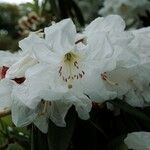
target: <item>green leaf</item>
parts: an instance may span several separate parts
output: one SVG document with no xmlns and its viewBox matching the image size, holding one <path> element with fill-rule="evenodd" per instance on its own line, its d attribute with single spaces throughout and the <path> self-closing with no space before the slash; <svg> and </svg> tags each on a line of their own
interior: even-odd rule
<svg viewBox="0 0 150 150">
<path fill-rule="evenodd" d="M 9 144 L 9 145 L 7 149 L 8 150 L 23 150 L 23 149 L 19 144 L 15 143 L 13 144 Z"/>
<path fill-rule="evenodd" d="M 66 127 L 60 127 L 56 126 L 53 122 L 50 121 L 49 125 L 48 138 L 49 149 L 52 150 L 67 150 L 67 149 L 69 146 L 73 133 L 75 125 L 75 121 L 77 116 L 75 111 L 74 108 L 72 108 L 68 111 L 68 115 L 66 117 Z"/>
<path fill-rule="evenodd" d="M 125 112 L 126 112 L 131 115 L 138 119 L 139 119 L 146 122 L 150 124 L 150 117 L 148 116 L 144 113 L 138 109 L 134 107 L 133 107 L 122 100 L 117 99 L 108 101 L 106 102 L 109 102 L 115 106 L 119 108 Z"/>
</svg>

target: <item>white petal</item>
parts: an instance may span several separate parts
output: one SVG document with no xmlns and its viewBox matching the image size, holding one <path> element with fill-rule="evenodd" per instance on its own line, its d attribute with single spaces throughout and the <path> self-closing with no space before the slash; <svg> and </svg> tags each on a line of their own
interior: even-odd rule
<svg viewBox="0 0 150 150">
<path fill-rule="evenodd" d="M 6 78 L 10 78 L 11 79 L 23 77 L 25 76 L 25 71 L 30 67 L 38 63 L 37 60 L 36 60 L 33 58 L 27 55 L 28 56 L 25 56 L 17 62 L 11 66 L 8 70 L 6 74 Z"/>
<path fill-rule="evenodd" d="M 35 45 L 39 43 L 45 43 L 44 39 L 38 37 L 35 33 L 31 33 L 27 38 L 25 38 L 19 42 L 19 46 L 23 51 L 28 52 L 32 52 L 33 45 Z"/>
<path fill-rule="evenodd" d="M 39 115 L 34 121 L 34 123 L 43 133 L 47 133 L 48 131 L 48 121 L 47 116 L 43 115 Z"/>
<path fill-rule="evenodd" d="M 22 102 L 15 98 L 13 101 L 12 106 L 12 110 L 11 108 L 12 112 L 12 119 L 14 123 L 17 127 L 20 127 L 28 125 L 36 118 L 38 112 L 36 111 L 38 110 L 31 109 L 24 105 Z"/>
<path fill-rule="evenodd" d="M 126 139 L 124 141 L 126 145 L 127 145 L 129 149 L 138 150 L 150 150 L 150 132 L 133 132 L 128 134 Z"/>
<path fill-rule="evenodd" d="M 111 57 L 114 51 L 114 50 L 109 40 L 107 35 L 104 33 L 99 34 L 95 33 L 95 34 L 92 35 L 94 36 L 88 37 L 88 41 L 87 50 L 86 48 L 88 57 L 87 59 L 103 61 L 108 58 Z M 95 39 L 100 39 L 98 40 Z"/>
<path fill-rule="evenodd" d="M 12 88 L 12 82 L 8 80 L 4 79 L 0 80 L 0 111 L 2 111 L 9 108 L 10 109 L 12 102 L 11 94 Z"/>
<path fill-rule="evenodd" d="M 121 17 L 117 15 L 110 15 L 105 18 L 100 18 L 100 17 L 96 19 L 87 26 L 85 30 L 85 33 L 89 36 L 93 34 L 93 32 L 111 32 L 118 31 L 116 32 L 123 31 L 125 28 L 125 23 Z"/>
<path fill-rule="evenodd" d="M 84 88 L 84 93 L 89 96 L 92 101 L 97 101 L 95 102 L 101 103 L 105 101 L 110 99 L 114 99 L 117 95 L 118 94 L 114 91 L 111 91 L 106 88 L 104 83 L 101 77 L 101 75 L 102 71 L 101 73 L 99 70 L 93 70 L 91 74 L 84 79 L 82 79 L 82 85 Z"/>
<path fill-rule="evenodd" d="M 38 105 L 41 100 L 41 97 L 40 99 L 38 92 L 37 94 L 37 89 L 36 91 L 34 90 L 35 88 L 36 87 L 32 88 L 31 88 L 22 84 L 23 85 L 18 85 L 14 86 L 12 93 L 13 100 L 14 99 L 16 99 L 22 103 L 22 105 L 24 105 L 29 108 L 34 109 L 35 109 L 37 105 Z"/>
<path fill-rule="evenodd" d="M 126 93 L 126 99 L 125 99 L 127 103 L 134 107 L 143 107 L 144 106 L 144 102 L 143 97 L 139 94 L 141 93 L 135 92 L 133 89 L 129 91 L 127 95 Z"/>
<path fill-rule="evenodd" d="M 35 44 L 32 48 L 32 49 L 34 52 L 35 57 L 39 62 L 54 63 L 60 63 L 60 59 L 61 55 L 57 55 L 59 54 L 53 52 L 51 47 L 48 47 L 46 44 L 42 43 L 39 43 Z"/>
<path fill-rule="evenodd" d="M 71 104 L 67 104 L 62 101 L 55 101 L 57 102 L 52 102 L 50 112 L 50 118 L 57 126 L 64 127 L 66 126 L 65 117 L 68 111 L 71 106 Z"/>
<path fill-rule="evenodd" d="M 47 28 L 45 28 L 45 34 L 46 38 L 45 36 L 47 42 L 52 46 L 54 51 L 58 52 L 62 52 L 68 50 L 72 50 L 73 46 L 75 43 L 76 33 L 76 29 L 74 23 L 70 20 L 72 19 L 65 19 L 60 22 L 53 25 Z"/>
<path fill-rule="evenodd" d="M 14 53 L 14 54 L 7 51 L 0 51 L 0 66 L 5 66 L 9 67 L 10 66 L 18 60 L 18 53 Z"/>
<path fill-rule="evenodd" d="M 86 120 L 90 118 L 89 114 L 91 110 L 92 106 L 92 102 L 87 96 L 84 96 L 80 97 L 76 97 L 70 101 L 73 101 L 74 106 L 75 104 L 76 111 L 77 111 L 80 118 L 84 120 Z"/>
</svg>

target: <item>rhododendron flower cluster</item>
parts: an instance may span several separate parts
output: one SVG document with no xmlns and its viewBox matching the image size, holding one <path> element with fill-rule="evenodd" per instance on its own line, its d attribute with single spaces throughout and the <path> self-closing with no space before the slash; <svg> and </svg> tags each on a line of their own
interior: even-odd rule
<svg viewBox="0 0 150 150">
<path fill-rule="evenodd" d="M 118 98 L 128 103 L 133 106 L 139 107 L 143 107 L 150 104 L 150 79 L 149 75 L 150 71 L 150 49 L 149 51 L 150 44 L 149 40 L 150 34 L 150 27 L 132 31 L 125 31 L 125 23 L 121 17 L 117 15 L 111 15 L 104 18 L 100 17 L 91 22 L 81 33 L 77 32 L 74 24 L 71 19 L 65 19 L 44 29 L 43 38 L 36 33 L 32 33 L 27 37 L 19 42 L 20 51 L 14 54 L 7 52 L 0 51 L 0 110 L 10 109 L 12 114 L 12 119 L 15 125 L 20 127 L 34 123 L 42 132 L 47 133 L 48 129 L 48 120 L 50 119 L 58 126 L 62 127 L 66 126 L 65 117 L 70 107 L 74 106 L 80 118 L 86 120 L 90 118 L 89 112 L 92 110 L 92 104 L 96 104 L 100 105 L 106 101 Z"/>
<path fill-rule="evenodd" d="M 123 17 L 123 18 L 126 22 L 126 24 L 130 27 L 137 27 L 141 26 L 142 22 L 141 24 L 140 16 L 146 16 L 146 12 L 148 11 L 149 13 L 150 9 L 150 2 L 147 0 L 105 0 L 103 6 L 99 11 L 99 15 L 106 16 L 110 14 L 117 14 Z"/>
</svg>

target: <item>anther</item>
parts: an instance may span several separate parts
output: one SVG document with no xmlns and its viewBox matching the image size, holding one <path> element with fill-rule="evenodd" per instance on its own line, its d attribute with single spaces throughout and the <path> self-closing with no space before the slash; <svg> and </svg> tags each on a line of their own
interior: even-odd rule
<svg viewBox="0 0 150 150">
<path fill-rule="evenodd" d="M 59 74 L 62 70 L 62 65 L 59 70 Z"/>
<path fill-rule="evenodd" d="M 83 76 L 85 74 L 84 70 L 83 72 L 82 70 Z"/>
<path fill-rule="evenodd" d="M 49 102 L 48 101 L 44 101 L 43 106 L 44 104 L 42 112 L 40 112 L 42 113 L 38 115 L 43 115 L 47 112 L 49 104 Z"/>
<path fill-rule="evenodd" d="M 101 78 L 106 81 L 111 85 L 117 85 L 119 84 L 108 79 L 106 72 L 105 71 L 102 75 L 101 73 Z"/>
<path fill-rule="evenodd" d="M 79 77 L 82 78 L 82 74 L 79 73 Z"/>
<path fill-rule="evenodd" d="M 74 64 L 74 66 L 78 69 L 79 69 L 77 61 L 75 61 Z"/>
</svg>

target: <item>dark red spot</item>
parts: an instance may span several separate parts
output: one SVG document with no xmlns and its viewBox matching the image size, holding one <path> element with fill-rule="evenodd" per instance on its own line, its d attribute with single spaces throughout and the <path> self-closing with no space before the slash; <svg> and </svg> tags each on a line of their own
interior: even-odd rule
<svg viewBox="0 0 150 150">
<path fill-rule="evenodd" d="M 0 67 L 0 79 L 1 79 L 5 78 L 7 70 L 9 69 L 9 67 L 3 66 L 4 67 Z"/>
<path fill-rule="evenodd" d="M 94 102 L 92 102 L 92 106 L 94 109 L 98 109 L 99 107 L 98 103 Z"/>
<path fill-rule="evenodd" d="M 7 71 L 9 68 L 10 67 L 2 66 L 4 67 L 0 67 L 0 79 L 1 79 L 5 78 Z M 25 81 L 25 77 L 20 77 L 22 78 L 18 78 L 12 79 L 12 80 L 19 84 L 23 83 Z"/>
<path fill-rule="evenodd" d="M 22 77 L 20 78 L 11 79 L 14 80 L 16 83 L 21 84 L 25 81 L 25 77 Z"/>
</svg>

